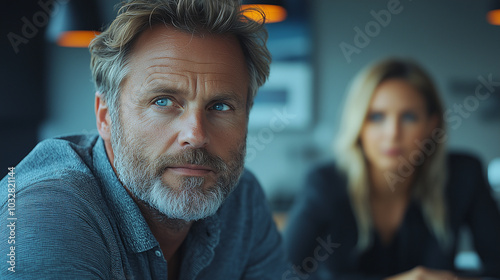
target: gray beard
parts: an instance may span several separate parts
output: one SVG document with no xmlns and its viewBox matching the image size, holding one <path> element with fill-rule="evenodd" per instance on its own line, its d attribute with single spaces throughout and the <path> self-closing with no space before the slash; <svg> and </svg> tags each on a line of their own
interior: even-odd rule
<svg viewBox="0 0 500 280">
<path fill-rule="evenodd" d="M 174 224 L 181 224 L 192 221 L 200 220 L 215 214 L 225 200 L 236 186 L 243 171 L 243 161 L 245 153 L 245 141 L 239 149 L 231 155 L 231 160 L 228 165 L 219 157 L 213 156 L 203 149 L 188 150 L 178 155 L 165 155 L 151 162 L 146 159 L 141 152 L 143 150 L 141 144 L 131 140 L 127 140 L 120 125 L 112 126 L 112 135 L 111 139 L 114 155 L 114 165 L 119 178 L 122 183 L 133 195 L 138 200 L 150 209 L 156 220 L 170 227 Z M 174 164 L 193 164 L 209 166 L 215 170 L 218 177 L 214 185 L 203 187 L 205 178 L 196 176 L 184 177 L 176 189 L 163 183 L 162 176 L 167 166 Z"/>
</svg>

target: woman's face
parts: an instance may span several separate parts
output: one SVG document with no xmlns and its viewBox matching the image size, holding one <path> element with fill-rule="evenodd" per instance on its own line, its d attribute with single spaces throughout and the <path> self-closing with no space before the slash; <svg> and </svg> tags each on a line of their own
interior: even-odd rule
<svg viewBox="0 0 500 280">
<path fill-rule="evenodd" d="M 383 82 L 376 88 L 369 107 L 368 112 L 361 131 L 360 138 L 362 147 L 370 167 L 382 171 L 397 171 L 400 166 L 408 162 L 410 154 L 423 154 L 419 150 L 418 142 L 430 137 L 430 132 L 436 127 L 437 121 L 437 117 L 430 117 L 427 112 L 426 103 L 422 94 L 405 81 L 401 79 L 390 79 Z"/>
</svg>

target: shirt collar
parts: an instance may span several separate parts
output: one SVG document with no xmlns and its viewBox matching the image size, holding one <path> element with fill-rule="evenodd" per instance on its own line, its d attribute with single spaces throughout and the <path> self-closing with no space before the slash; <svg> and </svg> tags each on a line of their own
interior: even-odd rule
<svg viewBox="0 0 500 280">
<path fill-rule="evenodd" d="M 116 220 L 122 238 L 126 243 L 128 248 L 135 253 L 143 252 L 159 246 L 139 208 L 117 177 L 113 169 L 107 156 L 103 139 L 99 137 L 99 139 L 93 149 L 95 171 L 102 184 L 104 194 L 107 198 L 107 202 Z"/>
<path fill-rule="evenodd" d="M 139 208 L 117 177 L 111 165 L 106 152 L 103 139 L 100 136 L 97 142 L 93 149 L 95 171 L 102 184 L 104 193 L 107 198 L 112 213 L 117 221 L 117 226 L 124 241 L 129 249 L 136 253 L 144 252 L 160 245 L 159 244 L 150 229 Z M 185 241 L 184 251 L 185 255 L 184 259 L 191 259 L 188 265 L 183 265 L 184 273 L 191 274 L 196 274 L 209 264 L 213 258 L 215 247 L 219 244 L 220 236 L 219 216 L 220 208 L 216 214 L 194 223 Z"/>
<path fill-rule="evenodd" d="M 199 273 L 211 263 L 215 254 L 215 248 L 219 245 L 221 232 L 219 215 L 221 208 L 216 214 L 199 221 L 195 222 L 192 226 L 183 246 L 183 260 L 181 270 L 182 279 L 196 279 Z M 220 207 L 223 208 L 224 204 Z"/>
</svg>

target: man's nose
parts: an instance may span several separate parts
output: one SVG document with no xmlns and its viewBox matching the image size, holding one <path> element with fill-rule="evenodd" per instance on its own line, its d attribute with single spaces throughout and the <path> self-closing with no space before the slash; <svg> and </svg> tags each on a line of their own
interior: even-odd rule
<svg viewBox="0 0 500 280">
<path fill-rule="evenodd" d="M 193 148 L 202 148 L 207 146 L 209 142 L 209 139 L 207 131 L 207 122 L 205 114 L 202 110 L 194 110 L 190 112 L 186 112 L 181 116 L 180 125 L 180 131 L 178 137 L 179 144 L 183 147 L 189 146 Z"/>
</svg>

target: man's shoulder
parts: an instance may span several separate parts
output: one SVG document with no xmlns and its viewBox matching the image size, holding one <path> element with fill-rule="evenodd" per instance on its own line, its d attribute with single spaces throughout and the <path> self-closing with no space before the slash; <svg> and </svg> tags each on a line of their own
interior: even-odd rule
<svg viewBox="0 0 500 280">
<path fill-rule="evenodd" d="M 9 178 L 12 183 L 12 201 L 0 203 L 0 218 L 15 217 L 16 231 L 16 238 L 15 242 L 23 245 L 16 249 L 19 255 L 24 254 L 27 263 L 32 262 L 30 266 L 19 264 L 18 269 L 27 273 L 37 269 L 52 261 L 56 261 L 64 266 L 67 261 L 70 266 L 74 263 L 97 258 L 90 253 L 100 251 L 99 259 L 104 267 L 102 271 L 106 271 L 110 265 L 105 256 L 109 254 L 107 244 L 113 244 L 109 211 L 101 190 L 99 181 L 94 175 L 90 166 L 92 147 L 95 142 L 96 138 L 72 136 L 68 138 L 58 138 L 46 140 L 39 143 L 32 152 L 15 167 L 13 179 Z M 0 231 L 2 235 L 7 234 L 3 227 Z"/>
<path fill-rule="evenodd" d="M 81 195 L 92 198 L 91 193 L 97 191 L 98 182 L 94 176 L 92 169 L 92 148 L 98 139 L 98 135 L 74 135 L 70 136 L 48 139 L 41 142 L 14 168 L 16 193 L 25 198 L 32 196 L 39 196 L 43 193 L 47 193 L 77 196 Z M 1 182 L 8 180 L 6 175 Z"/>
<path fill-rule="evenodd" d="M 265 196 L 262 188 L 259 182 L 253 173 L 245 168 L 242 174 L 237 185 L 231 194 L 228 198 L 229 199 L 231 198 L 239 200 L 252 200 L 256 198 L 264 197 Z"/>
<path fill-rule="evenodd" d="M 15 168 L 18 175 L 19 179 L 31 181 L 32 180 L 43 180 L 56 177 L 61 174 L 71 171 L 89 172 L 89 168 L 92 164 L 92 149 L 99 136 L 96 135 L 75 135 L 71 136 L 47 139 L 40 142 Z"/>
<path fill-rule="evenodd" d="M 238 217 L 243 217 L 248 215 L 252 215 L 252 213 L 256 208 L 260 208 L 264 206 L 269 206 L 264 192 L 260 184 L 254 174 L 250 170 L 245 169 L 242 174 L 237 185 L 235 187 L 233 191 L 224 202 L 218 212 L 220 217 L 224 219 L 224 217 L 232 219 Z"/>
<path fill-rule="evenodd" d="M 238 183 L 238 187 L 237 188 L 241 185 L 243 185 L 251 187 L 259 187 L 260 189 L 260 185 L 255 175 L 249 170 L 245 168 L 243 171 Z"/>
<path fill-rule="evenodd" d="M 233 262 L 232 269 L 244 271 L 246 277 L 253 279 L 275 278 L 285 270 L 284 255 L 280 236 L 273 221 L 270 206 L 264 192 L 255 176 L 250 171 L 245 170 L 242 175 L 237 186 L 221 207 L 217 215 L 221 241 L 216 248 L 216 253 L 212 265 L 215 269 L 209 272 L 217 274 L 216 266 Z"/>
<path fill-rule="evenodd" d="M 92 150 L 100 136 L 93 134 L 88 135 L 70 135 L 47 139 L 40 142 L 19 164 L 20 166 L 25 165 L 48 166 L 52 166 L 56 165 L 63 166 L 76 166 L 78 163 L 83 162 L 88 165 L 90 162 L 92 155 Z"/>
</svg>

